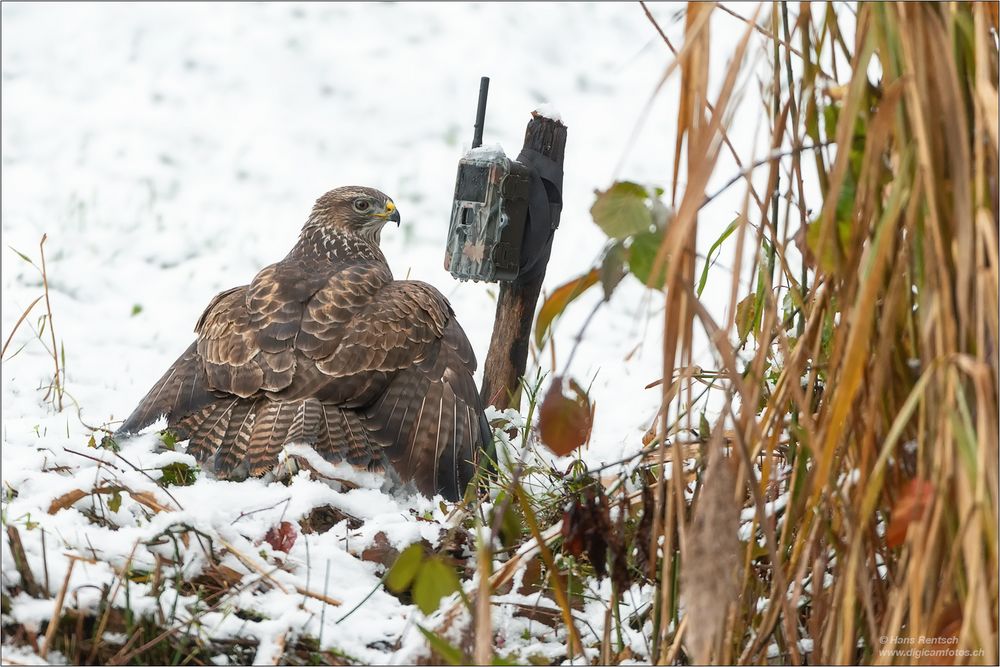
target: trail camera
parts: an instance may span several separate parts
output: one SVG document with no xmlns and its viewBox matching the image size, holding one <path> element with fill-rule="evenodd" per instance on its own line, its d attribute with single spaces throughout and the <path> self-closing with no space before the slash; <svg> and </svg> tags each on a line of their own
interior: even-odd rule
<svg viewBox="0 0 1000 667">
<path fill-rule="evenodd" d="M 485 147 L 481 146 L 489 79 L 482 77 L 474 136 L 472 147 L 459 161 L 445 257 L 445 268 L 457 279 L 492 282 L 513 280 L 518 276 L 531 186 L 531 170 L 526 166 L 507 157 L 499 146 Z"/>
</svg>

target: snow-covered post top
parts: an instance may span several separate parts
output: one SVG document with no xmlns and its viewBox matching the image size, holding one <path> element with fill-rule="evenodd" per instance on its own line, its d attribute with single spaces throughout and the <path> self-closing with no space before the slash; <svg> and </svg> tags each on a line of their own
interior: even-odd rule
<svg viewBox="0 0 1000 667">
<path fill-rule="evenodd" d="M 560 113 L 553 104 L 547 102 L 539 105 L 532 113 L 532 117 L 542 117 L 554 121 L 558 123 L 562 123 L 562 117 Z"/>
</svg>

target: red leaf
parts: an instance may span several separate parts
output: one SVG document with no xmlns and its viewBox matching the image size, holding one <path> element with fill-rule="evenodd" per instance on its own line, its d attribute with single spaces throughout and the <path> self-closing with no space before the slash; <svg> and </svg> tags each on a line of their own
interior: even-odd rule
<svg viewBox="0 0 1000 667">
<path fill-rule="evenodd" d="M 290 522 L 282 521 L 279 525 L 271 528 L 265 535 L 264 539 L 274 550 L 288 553 L 292 548 L 297 538 L 297 533 L 294 527 Z"/>
<path fill-rule="evenodd" d="M 563 378 L 556 376 L 553 380 L 539 409 L 539 431 L 542 442 L 559 456 L 567 455 L 585 443 L 591 430 L 591 406 L 586 394 L 574 381 L 570 380 L 569 384 L 574 396 L 565 395 L 563 391 Z"/>
<path fill-rule="evenodd" d="M 901 545 L 905 540 L 910 524 L 921 519 L 934 494 L 934 487 L 929 481 L 918 479 L 913 479 L 905 485 L 892 510 L 891 517 L 886 533 L 886 542 L 889 547 L 896 547 Z"/>
</svg>

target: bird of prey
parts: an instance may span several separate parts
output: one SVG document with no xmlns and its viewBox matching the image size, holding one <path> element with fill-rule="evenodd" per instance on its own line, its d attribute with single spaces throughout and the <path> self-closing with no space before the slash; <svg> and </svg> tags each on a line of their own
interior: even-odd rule
<svg viewBox="0 0 1000 667">
<path fill-rule="evenodd" d="M 217 294 L 196 323 L 197 338 L 144 397 L 116 434 L 135 434 L 165 415 L 168 429 L 180 440 L 188 439 L 188 451 L 219 478 L 237 480 L 265 474 L 274 467 L 285 444 L 309 444 L 330 463 L 345 461 L 356 467 L 387 472 L 425 494 L 459 499 L 473 476 L 480 452 L 491 444 L 491 435 L 473 377 L 477 362 L 472 349 L 446 298 L 429 283 L 394 279 L 378 243 L 383 225 L 401 220 L 393 201 L 379 190 L 355 186 L 336 188 L 317 199 L 295 245 L 284 259 L 261 270 L 250 283 Z"/>
</svg>

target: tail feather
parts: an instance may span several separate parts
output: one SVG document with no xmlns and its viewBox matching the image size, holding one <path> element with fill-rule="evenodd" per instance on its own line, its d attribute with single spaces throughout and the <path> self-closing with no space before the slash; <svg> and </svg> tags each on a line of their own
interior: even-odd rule
<svg viewBox="0 0 1000 667">
<path fill-rule="evenodd" d="M 230 402 L 221 402 L 208 405 L 203 409 L 186 417 L 172 429 L 178 438 L 190 440 L 186 451 L 195 457 L 200 463 L 204 463 L 214 452 L 218 445 L 218 441 L 213 441 L 212 434 L 220 422 L 225 422 L 230 408 Z"/>
<path fill-rule="evenodd" d="M 239 401 L 232 409 L 221 446 L 214 452 L 213 467 L 217 476 L 224 479 L 243 479 L 248 475 L 249 471 L 246 458 L 250 439 L 254 427 L 256 415 L 255 408 L 258 401 Z"/>
<path fill-rule="evenodd" d="M 227 401 L 215 404 L 215 408 L 201 424 L 191 438 L 191 442 L 197 445 L 198 451 L 194 452 L 189 445 L 189 451 L 202 461 L 207 460 L 222 446 L 234 405 L 237 401 Z"/>
<path fill-rule="evenodd" d="M 345 410 L 328 403 L 321 403 L 322 418 L 319 427 L 319 433 L 316 444 L 318 453 L 333 464 L 345 460 L 352 465 L 372 470 L 382 468 L 380 447 L 372 443 L 358 413 L 352 410 Z"/>
<path fill-rule="evenodd" d="M 154 386 L 118 431 L 123 436 L 137 432 L 166 415 L 168 427 L 179 440 L 188 440 L 187 451 L 220 478 L 236 480 L 263 475 L 273 468 L 283 447 L 289 444 L 310 444 L 325 459 L 333 463 L 342 461 L 371 470 L 383 469 L 383 451 L 380 445 L 375 444 L 357 411 L 312 397 L 292 400 L 277 400 L 266 398 L 220 398 L 208 389 L 204 368 L 193 344 Z M 416 413 L 407 417 L 405 411 L 395 431 L 401 436 L 409 435 Z"/>
<path fill-rule="evenodd" d="M 291 422 L 293 407 L 290 403 L 267 402 L 258 410 L 249 443 L 248 452 L 248 459 L 250 474 L 254 476 L 263 475 L 273 467 Z"/>
<path fill-rule="evenodd" d="M 323 405 L 315 399 L 307 399 L 300 402 L 297 407 L 287 434 L 284 439 L 288 443 L 314 444 L 318 438 L 323 412 Z"/>
</svg>

